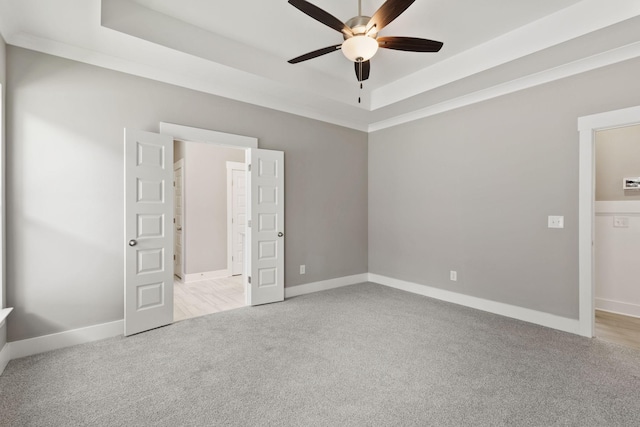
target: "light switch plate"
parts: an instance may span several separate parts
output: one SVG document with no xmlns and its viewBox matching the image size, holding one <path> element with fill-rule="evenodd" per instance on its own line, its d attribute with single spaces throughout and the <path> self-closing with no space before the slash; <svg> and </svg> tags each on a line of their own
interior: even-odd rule
<svg viewBox="0 0 640 427">
<path fill-rule="evenodd" d="M 564 216 L 548 216 L 548 228 L 564 228 Z"/>
</svg>

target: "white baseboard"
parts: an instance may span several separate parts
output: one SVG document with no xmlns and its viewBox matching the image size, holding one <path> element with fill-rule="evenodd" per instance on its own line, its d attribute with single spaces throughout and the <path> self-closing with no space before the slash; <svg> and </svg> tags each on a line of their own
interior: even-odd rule
<svg viewBox="0 0 640 427">
<path fill-rule="evenodd" d="M 428 286 L 400 280 L 370 273 L 368 281 L 444 301 L 480 310 L 516 319 L 575 334 L 579 334 L 580 330 L 578 320 L 561 317 L 547 313 L 466 295 Z"/>
<path fill-rule="evenodd" d="M 183 283 L 187 283 L 194 282 L 202 280 L 219 278 L 228 277 L 232 275 L 228 269 L 223 269 L 225 270 L 212 271 L 197 273 L 188 274 L 184 275 Z"/>
<path fill-rule="evenodd" d="M 287 298 L 316 292 L 351 285 L 368 281 L 368 273 L 359 274 L 332 279 L 289 287 L 285 289 L 285 298 Z"/>
<path fill-rule="evenodd" d="M 599 298 L 595 298 L 595 307 L 596 309 L 614 313 L 619 314 L 636 317 L 640 317 L 640 305 L 632 304 L 618 301 L 610 300 Z"/>
<path fill-rule="evenodd" d="M 309 283 L 285 288 L 285 298 L 293 297 L 365 282 L 372 282 L 421 295 L 516 319 L 575 334 L 579 334 L 579 321 L 542 312 L 461 294 L 449 291 L 369 273 L 363 273 L 322 281 Z M 7 343 L 0 352 L 0 374 L 10 360 L 78 344 L 86 343 L 123 334 L 124 320 L 112 322 L 14 342 Z"/>
<path fill-rule="evenodd" d="M 10 355 L 10 349 L 9 344 L 5 344 L 1 350 L 0 351 L 0 375 L 1 375 L 9 362 L 11 358 Z"/>
<path fill-rule="evenodd" d="M 124 326 L 124 320 L 111 322 L 72 330 L 8 343 L 11 359 L 15 359 L 57 349 L 117 336 L 123 334 Z"/>
<path fill-rule="evenodd" d="M 7 358 L 5 365 L 11 359 L 15 359 L 65 347 L 94 341 L 123 334 L 124 320 L 118 321 L 82 328 L 24 340 L 11 342 L 6 345 L 0 354 L 0 367 L 3 356 Z M 285 288 L 285 297 L 290 297 L 349 285 L 366 282 L 368 278 L 368 273 L 349 276 Z"/>
</svg>

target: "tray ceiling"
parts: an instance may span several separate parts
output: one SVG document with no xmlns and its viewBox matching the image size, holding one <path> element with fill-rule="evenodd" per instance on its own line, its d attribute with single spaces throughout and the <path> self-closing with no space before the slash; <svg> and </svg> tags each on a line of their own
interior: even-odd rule
<svg viewBox="0 0 640 427">
<path fill-rule="evenodd" d="M 339 52 L 294 65 L 288 64 L 287 60 L 304 53 L 341 42 L 341 35 L 307 16 L 284 1 L 251 0 L 226 2 L 203 0 L 63 0 L 0 0 L 0 30 L 7 43 L 267 107 L 366 131 L 371 131 L 425 116 L 640 55 L 640 3 L 636 0 L 486 0 L 480 1 L 418 0 L 380 33 L 385 36 L 410 36 L 444 41 L 444 48 L 438 53 L 420 53 L 380 50 L 371 61 L 371 76 L 360 91 L 351 63 Z M 345 21 L 357 14 L 357 0 L 314 0 L 314 4 Z M 363 14 L 370 15 L 382 4 L 383 0 L 362 0 Z"/>
</svg>

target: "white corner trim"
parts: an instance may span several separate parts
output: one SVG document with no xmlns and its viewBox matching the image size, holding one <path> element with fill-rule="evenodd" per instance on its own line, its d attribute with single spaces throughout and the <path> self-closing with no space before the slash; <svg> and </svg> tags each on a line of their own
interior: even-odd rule
<svg viewBox="0 0 640 427">
<path fill-rule="evenodd" d="M 3 347 L 0 351 L 0 375 L 1 375 L 11 359 L 10 356 L 10 348 L 8 343 L 3 346 Z"/>
<path fill-rule="evenodd" d="M 225 133 L 211 130 L 192 127 L 169 123 L 160 122 L 160 134 L 170 135 L 176 139 L 187 141 L 214 143 L 227 146 L 247 148 L 258 148 L 258 138 Z"/>
<path fill-rule="evenodd" d="M 369 273 L 369 281 L 375 283 L 436 299 L 515 319 L 575 334 L 580 334 L 579 321 L 575 319 L 571 319 L 547 313 L 511 305 L 462 294 L 428 286 Z"/>
<path fill-rule="evenodd" d="M 184 275 L 183 283 L 188 283 L 195 282 L 203 280 L 221 278 L 227 277 L 231 276 L 230 270 L 226 269 L 221 270 L 196 273 L 188 274 Z"/>
<path fill-rule="evenodd" d="M 304 284 L 285 288 L 285 298 L 288 298 L 331 289 L 355 284 L 367 282 L 369 277 L 368 273 L 363 273 L 354 275 L 321 281 Z"/>
<path fill-rule="evenodd" d="M 124 326 L 124 320 L 111 322 L 72 330 L 8 343 L 11 360 L 40 353 L 57 349 L 90 342 L 121 335 L 123 334 Z"/>
<path fill-rule="evenodd" d="M 13 308 L 5 308 L 0 310 L 0 326 L 1 328 L 4 324 L 5 320 L 11 312 L 12 312 Z"/>
</svg>

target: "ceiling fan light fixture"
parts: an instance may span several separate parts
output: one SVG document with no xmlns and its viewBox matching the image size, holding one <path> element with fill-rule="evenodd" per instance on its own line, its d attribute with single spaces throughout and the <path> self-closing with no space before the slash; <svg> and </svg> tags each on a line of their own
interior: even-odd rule
<svg viewBox="0 0 640 427">
<path fill-rule="evenodd" d="M 363 62 L 368 60 L 374 56 L 378 49 L 378 42 L 372 37 L 364 35 L 356 35 L 346 39 L 342 44 L 341 50 L 348 59 L 354 62 Z"/>
</svg>

